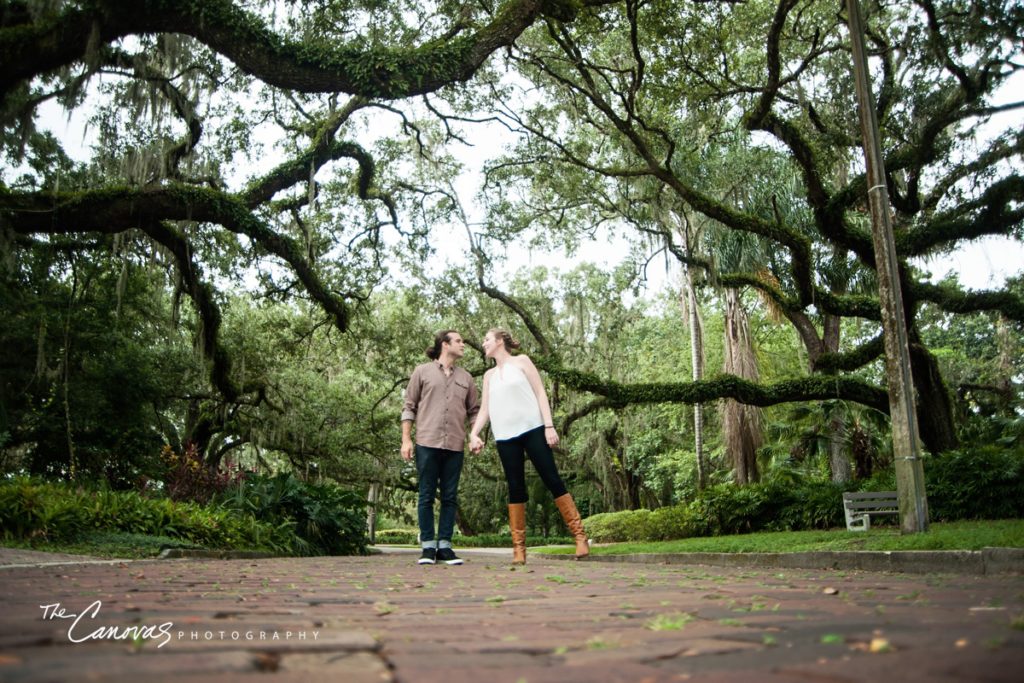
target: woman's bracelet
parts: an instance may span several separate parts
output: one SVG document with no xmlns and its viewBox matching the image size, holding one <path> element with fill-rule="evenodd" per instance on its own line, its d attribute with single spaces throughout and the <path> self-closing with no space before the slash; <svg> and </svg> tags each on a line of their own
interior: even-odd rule
<svg viewBox="0 0 1024 683">
<path fill-rule="evenodd" d="M 553 429 L 555 428 L 554 425 L 545 425 L 545 428 L 548 429 Z"/>
</svg>

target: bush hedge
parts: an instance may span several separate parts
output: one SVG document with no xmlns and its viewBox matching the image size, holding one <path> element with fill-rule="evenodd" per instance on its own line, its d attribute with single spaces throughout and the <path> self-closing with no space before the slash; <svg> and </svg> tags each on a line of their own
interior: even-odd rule
<svg viewBox="0 0 1024 683">
<path fill-rule="evenodd" d="M 365 554 L 367 541 L 366 532 L 366 503 L 362 496 L 328 483 L 315 484 L 299 480 L 291 472 L 270 476 L 248 474 L 236 485 L 214 499 L 220 507 L 272 524 L 286 519 L 294 524 L 294 537 L 295 554 L 310 555 L 340 555 Z"/>
<path fill-rule="evenodd" d="M 211 549 L 248 549 L 284 554 L 294 552 L 294 523 L 289 521 L 265 522 L 224 509 L 203 507 L 193 503 L 176 502 L 163 498 L 151 498 L 129 491 L 93 490 L 63 482 L 50 482 L 21 477 L 0 482 L 0 527 L 5 540 L 53 542 L 72 542 L 97 532 L 120 532 L 150 536 L 166 536 Z"/>
<path fill-rule="evenodd" d="M 288 474 L 269 477 L 249 475 L 209 505 L 149 497 L 130 491 L 93 490 L 65 482 L 51 482 L 22 477 L 0 481 L 0 532 L 5 540 L 69 544 L 108 533 L 168 537 L 193 546 L 221 550 L 251 550 L 286 555 L 365 554 L 365 503 L 361 497 L 328 484 L 307 484 Z"/>
<path fill-rule="evenodd" d="M 815 481 L 773 480 L 741 487 L 729 483 L 703 489 L 690 503 L 665 508 L 596 514 L 583 521 L 588 533 L 595 542 L 654 541 L 768 531 L 790 531 L 843 527 L 842 492 L 850 490 L 895 490 L 895 475 L 890 471 L 865 480 L 844 485 Z M 1024 517 L 1024 449 L 1006 450 L 995 445 L 947 452 L 925 460 L 925 476 L 930 520 L 944 522 L 972 519 L 1003 519 Z"/>
</svg>

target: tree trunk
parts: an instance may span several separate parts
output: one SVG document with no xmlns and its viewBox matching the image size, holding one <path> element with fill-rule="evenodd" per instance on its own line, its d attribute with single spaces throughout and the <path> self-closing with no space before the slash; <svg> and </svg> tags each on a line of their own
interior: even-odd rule
<svg viewBox="0 0 1024 683">
<path fill-rule="evenodd" d="M 753 406 L 743 405 L 732 399 L 726 399 L 723 417 L 723 432 L 726 450 L 734 465 L 736 481 L 740 486 L 758 481 L 757 451 L 763 443 L 760 409 Z M 724 372 L 755 382 L 759 374 L 750 336 L 748 321 L 737 289 L 726 289 Z"/>
<path fill-rule="evenodd" d="M 690 330 L 690 341 L 692 376 L 693 382 L 702 381 L 704 373 L 703 328 L 699 312 L 693 278 L 692 269 L 687 267 L 685 277 L 685 310 L 687 311 Z M 705 488 L 707 481 L 706 463 L 704 451 L 703 418 L 703 407 L 701 403 L 694 403 L 693 408 L 694 436 L 694 445 L 697 468 L 697 486 L 699 490 Z"/>
<path fill-rule="evenodd" d="M 848 455 L 848 444 L 846 422 L 839 406 L 835 406 L 829 415 L 828 436 L 828 442 L 829 463 L 832 483 L 846 484 L 851 478 L 851 470 L 850 459 Z M 822 346 L 825 352 L 834 353 L 839 352 L 841 327 L 841 319 L 837 316 L 829 314 L 823 314 L 823 325 Z"/>
<path fill-rule="evenodd" d="M 691 365 L 693 382 L 702 381 L 704 374 L 704 360 L 703 327 L 696 293 L 693 269 L 684 263 L 684 273 L 682 302 L 684 313 L 687 317 L 690 333 Z M 703 418 L 703 405 L 696 402 L 693 406 L 694 436 L 694 443 L 697 471 L 697 488 L 702 491 L 707 485 L 707 471 L 704 451 Z M 684 214 L 684 222 L 679 226 L 685 252 L 688 256 L 692 255 L 689 223 Z"/>
<path fill-rule="evenodd" d="M 910 350 L 911 366 L 914 383 L 917 390 L 917 412 L 920 437 L 928 451 L 934 454 L 957 448 L 959 443 L 956 431 L 953 406 L 949 392 L 941 375 L 937 362 L 932 354 L 919 342 L 916 330 L 911 330 Z"/>
<path fill-rule="evenodd" d="M 846 423 L 837 406 L 832 411 L 829 421 L 828 448 L 832 483 L 846 483 L 850 481 L 851 477 L 850 461 L 847 452 Z"/>
<path fill-rule="evenodd" d="M 996 336 L 999 353 L 999 372 L 997 384 L 1000 390 L 999 401 L 1001 412 L 1004 417 L 1011 418 L 1016 417 L 1013 405 L 1013 387 L 1011 379 L 1014 375 L 1012 361 L 1016 354 L 1014 341 L 1011 335 L 1007 319 L 1004 315 L 1000 314 L 996 322 Z"/>
<path fill-rule="evenodd" d="M 62 391 L 65 422 L 66 441 L 68 452 L 68 481 L 75 481 L 77 473 L 77 463 L 70 406 L 69 388 L 71 359 L 70 354 L 70 334 L 71 320 L 78 283 L 77 273 L 72 259 L 72 285 L 64 325 L 62 365 Z"/>
<path fill-rule="evenodd" d="M 381 485 L 376 482 L 370 484 L 367 499 L 367 534 L 370 544 L 375 544 L 375 537 L 377 517 L 377 507 Z"/>
</svg>

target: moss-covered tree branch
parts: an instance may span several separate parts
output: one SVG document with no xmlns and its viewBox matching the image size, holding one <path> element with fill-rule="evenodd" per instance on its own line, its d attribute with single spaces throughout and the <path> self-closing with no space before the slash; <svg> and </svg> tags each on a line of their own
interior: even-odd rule
<svg viewBox="0 0 1024 683">
<path fill-rule="evenodd" d="M 990 290 L 965 292 L 950 286 L 919 282 L 911 284 L 910 297 L 915 300 L 929 301 L 939 306 L 942 310 L 953 313 L 971 313 L 983 311 L 998 311 L 1011 320 L 1024 323 L 1024 300 L 1011 292 Z"/>
<path fill-rule="evenodd" d="M 339 330 L 344 331 L 348 328 L 349 311 L 346 303 L 328 289 L 306 259 L 302 248 L 292 239 L 273 230 L 253 215 L 245 203 L 236 196 L 210 189 L 185 186 L 171 186 L 154 189 L 110 188 L 79 193 L 13 193 L 0 190 L 0 209 L 14 232 L 25 234 L 61 234 L 83 232 L 114 233 L 163 221 L 192 221 L 218 224 L 233 232 L 245 235 L 261 247 L 285 261 L 292 268 L 307 291 L 333 318 Z"/>
<path fill-rule="evenodd" d="M 949 211 L 937 214 L 919 228 L 896 235 L 896 243 L 899 253 L 905 257 L 923 255 L 940 245 L 987 235 L 1007 235 L 1024 225 L 1024 176 L 1012 175 L 993 183 L 977 199 L 960 203 Z"/>
<path fill-rule="evenodd" d="M 196 308 L 200 322 L 199 334 L 204 355 L 208 363 L 211 383 L 228 401 L 234 401 L 246 393 L 263 391 L 262 384 L 253 382 L 243 387 L 236 385 L 231 376 L 231 361 L 228 352 L 220 343 L 220 331 L 222 319 L 219 307 L 215 301 L 212 287 L 201 279 L 198 267 L 192 258 L 192 248 L 184 235 L 158 220 L 139 222 L 138 227 L 150 237 L 168 250 L 174 258 L 185 289 Z"/>
<path fill-rule="evenodd" d="M 525 29 L 546 14 L 569 22 L 581 7 L 611 4 L 618 0 L 508 0 L 499 7 L 490 21 L 472 32 L 446 34 L 415 47 L 397 46 L 365 47 L 356 43 L 345 45 L 296 41 L 274 32 L 261 17 L 247 11 L 231 0 L 137 0 L 131 3 L 114 0 L 90 0 L 33 18 L 29 12 L 12 14 L 12 22 L 0 29 L 0 95 L 4 95 L 19 83 L 83 60 L 96 41 L 109 43 L 129 36 L 158 33 L 178 33 L 193 37 L 236 64 L 240 69 L 271 85 L 302 92 L 343 92 L 387 99 L 412 96 L 435 91 L 443 86 L 468 80 L 494 51 L 512 43 Z"/>
<path fill-rule="evenodd" d="M 365 149 L 356 143 L 348 141 L 336 141 L 335 135 L 340 126 L 354 113 L 371 103 L 364 97 L 354 97 L 327 119 L 314 134 L 311 145 L 298 156 L 283 163 L 262 177 L 253 181 L 242 194 L 243 200 L 251 209 L 270 201 L 274 195 L 309 179 L 311 174 L 328 162 L 342 158 L 350 158 L 357 162 L 359 169 L 356 185 L 357 195 L 364 200 L 379 200 L 387 207 L 393 225 L 398 225 L 397 205 L 392 196 L 374 187 L 376 170 L 373 158 Z M 292 204 L 276 207 L 283 210 L 294 208 Z"/>
<path fill-rule="evenodd" d="M 623 384 L 604 380 L 592 374 L 564 367 L 556 360 L 548 357 L 536 356 L 533 361 L 550 376 L 566 386 L 605 397 L 616 407 L 652 403 L 679 403 L 692 404 L 705 403 L 724 398 L 730 398 L 744 404 L 764 407 L 789 402 L 836 399 L 852 401 L 888 413 L 888 396 L 885 390 L 855 378 L 819 376 L 781 381 L 773 384 L 762 385 L 733 376 L 725 376 L 692 382 Z"/>
<path fill-rule="evenodd" d="M 485 280 L 484 267 L 486 256 L 480 247 L 474 243 L 472 248 L 476 261 L 477 280 L 481 292 L 502 303 L 509 308 L 519 316 L 538 343 L 542 352 L 547 355 L 554 355 L 554 350 L 543 331 L 526 308 L 512 297 L 498 289 L 487 284 Z"/>
<path fill-rule="evenodd" d="M 858 347 L 847 352 L 840 353 L 834 352 L 827 352 L 820 355 L 814 362 L 814 370 L 825 372 L 852 371 L 864 366 L 883 355 L 884 351 L 883 336 L 880 334 Z"/>
<path fill-rule="evenodd" d="M 761 236 L 789 249 L 791 253 L 791 270 L 801 304 L 808 305 L 814 300 L 810 242 L 807 238 L 787 226 L 738 210 L 700 190 L 682 178 L 673 168 L 670 157 L 659 153 L 657 146 L 663 142 L 659 137 L 657 127 L 647 122 L 644 112 L 633 109 L 627 111 L 627 116 L 620 115 L 594 79 L 591 66 L 578 47 L 566 33 L 550 33 L 572 65 L 579 78 L 576 82 L 553 68 L 540 58 L 530 62 L 554 81 L 587 99 L 630 144 L 643 164 L 629 175 L 649 175 L 659 180 L 682 200 L 702 214 L 730 228 Z M 617 175 L 626 176 L 621 170 Z"/>
</svg>

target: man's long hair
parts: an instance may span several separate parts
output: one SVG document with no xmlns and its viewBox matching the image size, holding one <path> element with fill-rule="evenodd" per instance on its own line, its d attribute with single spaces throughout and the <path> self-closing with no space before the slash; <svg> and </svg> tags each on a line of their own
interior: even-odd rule
<svg viewBox="0 0 1024 683">
<path fill-rule="evenodd" d="M 457 332 L 457 330 L 449 329 L 447 330 L 442 330 L 436 334 L 434 342 L 432 346 L 426 348 L 425 355 L 432 360 L 438 360 L 441 355 L 442 344 L 446 342 L 450 342 L 450 335 Z"/>
</svg>

